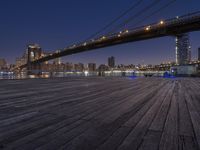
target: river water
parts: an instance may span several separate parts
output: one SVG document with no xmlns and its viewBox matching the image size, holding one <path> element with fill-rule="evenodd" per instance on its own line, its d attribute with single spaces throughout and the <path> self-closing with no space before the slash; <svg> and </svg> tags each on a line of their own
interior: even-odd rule
<svg viewBox="0 0 200 150">
<path fill-rule="evenodd" d="M 62 77 L 80 77 L 97 76 L 114 77 L 141 77 L 147 75 L 145 74 L 152 76 L 150 75 L 157 76 L 163 76 L 164 72 L 160 72 L 152 74 L 151 72 L 123 72 L 119 71 L 115 72 L 101 72 L 103 73 L 95 72 L 89 72 L 85 71 L 87 72 L 50 72 L 43 72 L 42 75 L 28 75 L 24 72 L 22 72 L 19 74 L 15 74 L 11 72 L 0 72 L 0 79 L 19 79 L 36 78 L 45 78 Z"/>
</svg>

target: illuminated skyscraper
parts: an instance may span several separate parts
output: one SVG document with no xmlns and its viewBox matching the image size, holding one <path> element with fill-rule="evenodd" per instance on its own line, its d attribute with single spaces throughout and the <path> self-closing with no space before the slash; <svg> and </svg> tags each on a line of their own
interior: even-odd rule
<svg viewBox="0 0 200 150">
<path fill-rule="evenodd" d="M 76 64 L 74 64 L 74 71 L 81 72 L 85 71 L 84 70 L 84 64 L 80 63 Z"/>
<path fill-rule="evenodd" d="M 182 65 L 187 64 L 191 61 L 191 48 L 189 40 L 189 38 L 188 34 L 179 34 L 181 35 L 177 35 L 176 40 L 176 64 Z"/>
<path fill-rule="evenodd" d="M 7 64 L 5 59 L 0 59 L 0 69 L 6 67 Z"/>
<path fill-rule="evenodd" d="M 115 58 L 112 56 L 108 58 L 108 65 L 109 67 L 114 68 L 115 66 Z"/>
<path fill-rule="evenodd" d="M 198 49 L 198 61 L 200 61 L 200 46 Z"/>
<path fill-rule="evenodd" d="M 72 71 L 73 69 L 73 64 L 68 62 L 65 64 L 65 71 Z"/>
<path fill-rule="evenodd" d="M 108 71 L 109 69 L 109 67 L 107 65 L 103 64 L 102 64 L 98 67 L 98 71 L 101 72 Z"/>
<path fill-rule="evenodd" d="M 94 63 L 90 63 L 89 62 L 88 67 L 89 72 L 93 72 L 96 71 L 96 64 Z"/>
</svg>

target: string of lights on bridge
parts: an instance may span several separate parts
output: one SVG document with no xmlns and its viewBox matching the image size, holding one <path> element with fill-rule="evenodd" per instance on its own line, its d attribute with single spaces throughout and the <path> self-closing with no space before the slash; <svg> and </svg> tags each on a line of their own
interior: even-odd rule
<svg viewBox="0 0 200 150">
<path fill-rule="evenodd" d="M 142 30 L 147 32 L 151 30 L 151 29 L 155 29 L 159 27 L 164 27 L 165 25 L 174 24 L 172 23 L 177 23 L 177 21 L 181 22 L 184 18 L 184 20 L 186 19 L 190 19 L 191 14 L 192 16 L 191 20 L 192 19 L 193 19 L 196 17 L 192 15 L 197 14 L 199 14 L 199 12 L 194 12 L 196 13 L 187 14 L 189 15 L 179 16 L 181 17 L 177 16 L 175 18 L 166 20 L 161 20 L 157 23 L 152 24 L 145 26 L 139 27 L 132 29 L 127 29 L 123 31 L 120 31 L 120 32 L 109 35 L 104 35 L 98 38 L 94 39 L 92 39 L 83 43 L 75 44 L 64 49 L 65 50 L 76 48 L 80 46 L 88 46 L 86 45 L 91 44 L 97 42 L 101 42 L 108 39 L 113 38 L 120 38 L 134 32 L 137 32 L 142 31 Z M 58 51 L 55 53 L 60 53 L 63 51 Z M 54 54 L 48 54 L 51 56 Z M 196 16 L 199 17 L 198 15 Z"/>
<path fill-rule="evenodd" d="M 161 31 L 164 32 L 167 28 L 172 26 L 176 26 L 180 27 L 180 25 L 185 24 L 190 24 L 190 20 L 192 22 L 196 19 L 198 22 L 200 18 L 200 12 L 196 12 L 181 16 L 176 16 L 175 18 L 169 19 L 162 19 L 159 21 L 155 23 L 143 26 L 135 27 L 137 28 L 127 28 L 120 30 L 116 32 L 111 32 L 95 37 L 86 40 L 82 42 L 76 43 L 65 48 L 61 50 L 61 49 L 47 55 L 46 56 L 42 55 L 41 57 L 34 60 L 28 63 L 35 64 L 43 62 L 60 57 L 72 54 L 90 50 L 118 44 L 134 41 L 138 41 L 133 38 L 134 39 L 131 38 L 138 35 L 145 35 L 153 33 L 154 34 Z M 155 11 L 144 17 L 143 19 L 150 16 L 150 18 L 153 14 L 157 13 L 164 8 L 168 7 L 171 4 L 177 0 L 173 0 L 171 1 Z M 124 15 L 126 14 L 132 9 L 141 3 L 137 3 L 134 5 L 117 18 L 109 24 L 102 29 L 104 29 L 112 25 L 115 21 L 119 19 Z M 153 1 L 148 7 L 147 5 L 147 9 L 150 9 L 157 0 Z M 27 67 L 27 64 L 22 65 L 17 67 L 17 69 Z M 169 33 L 167 34 L 161 36 L 171 36 L 171 32 L 169 35 Z M 187 32 L 190 30 L 186 30 L 183 32 Z M 125 20 L 126 23 L 129 20 Z M 137 22 L 135 23 L 139 23 L 141 22 Z M 97 32 L 97 34 L 99 33 L 101 32 Z M 137 17 L 140 16 L 139 14 Z M 155 35 L 154 38 L 156 37 Z M 144 37 L 143 40 L 145 39 Z"/>
</svg>

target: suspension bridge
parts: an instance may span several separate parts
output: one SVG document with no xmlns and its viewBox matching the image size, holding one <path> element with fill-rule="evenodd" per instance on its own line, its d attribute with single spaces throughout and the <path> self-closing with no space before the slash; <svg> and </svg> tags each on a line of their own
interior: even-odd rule
<svg viewBox="0 0 200 150">
<path fill-rule="evenodd" d="M 139 27 L 131 29 L 127 29 L 116 33 L 114 33 L 96 38 L 95 39 L 91 39 L 82 43 L 72 44 L 74 45 L 65 48 L 61 51 L 49 54 L 48 56 L 42 57 L 33 61 L 29 62 L 29 64 L 33 65 L 37 64 L 57 58 L 69 55 L 88 51 L 95 50 L 95 49 L 107 47 L 130 42 L 134 42 L 138 41 L 167 36 L 175 36 L 179 34 L 200 30 L 200 12 L 196 12 L 194 13 L 189 14 L 182 16 L 177 17 L 170 19 L 162 20 L 159 22 L 154 23 Z M 28 63 L 21 66 L 18 66 L 18 70 L 23 68 L 28 67 Z"/>
<path fill-rule="evenodd" d="M 85 41 L 75 43 L 66 47 L 61 50 L 52 52 L 47 55 L 43 56 L 42 55 L 36 58 L 28 59 L 26 63 L 20 66 L 16 66 L 15 70 L 20 70 L 24 68 L 28 70 L 40 70 L 40 64 L 47 61 L 61 57 L 74 54 L 95 50 L 101 48 L 138 41 L 145 40 L 162 37 L 167 36 L 177 36 L 186 33 L 200 30 L 200 10 L 193 13 L 186 14 L 182 16 L 177 16 L 173 18 L 169 19 L 163 19 L 153 23 L 140 26 L 138 25 L 145 20 L 153 17 L 176 2 L 176 0 L 169 1 L 163 5 L 160 4 L 162 2 L 159 0 L 153 0 L 150 4 L 146 5 L 141 9 L 128 18 L 124 20 L 118 25 L 113 28 L 114 24 L 116 23 L 125 16 L 130 13 L 135 9 L 143 4 L 144 4 L 144 0 L 140 0 L 133 3 L 127 10 L 123 12 L 113 20 L 101 29 L 84 40 Z M 149 10 L 151 11 L 158 3 L 160 7 L 149 13 L 145 16 L 145 15 Z M 113 27 L 109 32 L 105 33 L 108 28 Z M 129 22 L 134 22 L 134 24 L 128 27 Z M 135 20 L 140 19 L 137 21 Z"/>
</svg>

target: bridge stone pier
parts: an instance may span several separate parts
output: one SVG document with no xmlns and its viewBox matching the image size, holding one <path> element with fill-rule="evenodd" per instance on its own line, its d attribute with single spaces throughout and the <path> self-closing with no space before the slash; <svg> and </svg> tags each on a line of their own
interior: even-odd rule
<svg viewBox="0 0 200 150">
<path fill-rule="evenodd" d="M 38 46 L 40 45 L 34 44 L 29 44 L 28 47 L 27 51 L 28 50 L 27 66 L 27 75 L 40 75 L 42 74 L 41 69 L 41 64 L 39 63 L 30 63 L 32 62 L 40 58 L 41 58 L 42 51 L 40 47 Z"/>
</svg>

